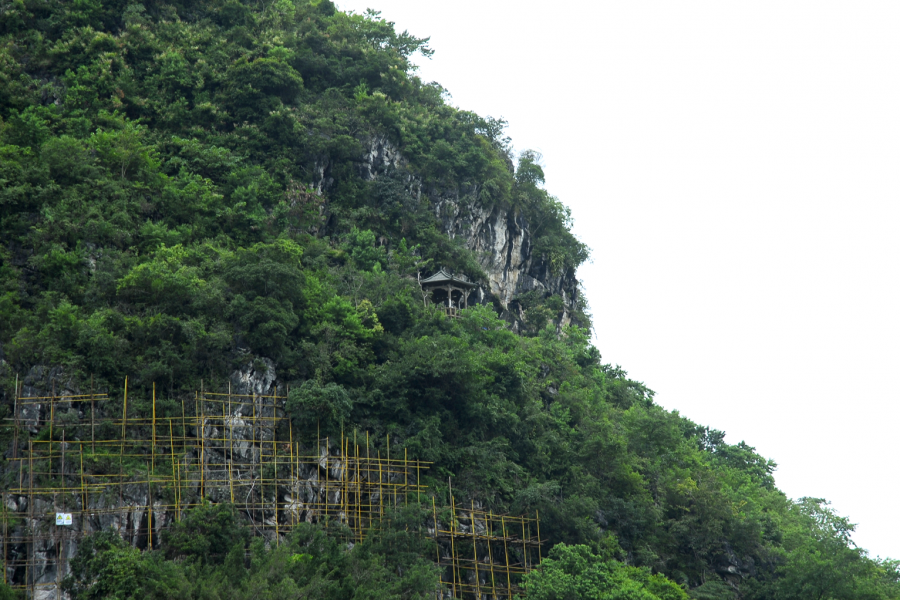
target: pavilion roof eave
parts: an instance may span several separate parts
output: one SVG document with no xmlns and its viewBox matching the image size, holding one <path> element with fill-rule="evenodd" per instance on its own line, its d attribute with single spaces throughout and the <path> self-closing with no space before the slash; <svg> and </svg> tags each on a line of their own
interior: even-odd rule
<svg viewBox="0 0 900 600">
<path fill-rule="evenodd" d="M 443 285 L 450 284 L 458 287 L 473 288 L 479 287 L 475 283 L 452 275 L 442 269 L 433 275 L 420 281 L 421 285 Z"/>
</svg>

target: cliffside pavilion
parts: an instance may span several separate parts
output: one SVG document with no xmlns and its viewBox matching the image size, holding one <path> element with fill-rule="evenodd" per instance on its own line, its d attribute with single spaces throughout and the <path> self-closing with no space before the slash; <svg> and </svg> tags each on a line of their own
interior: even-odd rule
<svg viewBox="0 0 900 600">
<path fill-rule="evenodd" d="M 433 303 L 441 307 L 448 316 L 458 316 L 458 311 L 467 308 L 469 295 L 478 286 L 463 275 L 452 275 L 442 268 L 435 274 L 419 282 L 424 292 L 428 292 Z"/>
</svg>

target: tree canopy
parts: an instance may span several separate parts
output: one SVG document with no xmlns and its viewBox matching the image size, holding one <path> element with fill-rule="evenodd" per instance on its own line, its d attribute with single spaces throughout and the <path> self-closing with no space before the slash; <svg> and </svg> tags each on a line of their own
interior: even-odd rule
<svg viewBox="0 0 900 600">
<path fill-rule="evenodd" d="M 223 384 L 233 370 L 266 358 L 293 388 L 285 409 L 294 415 L 297 439 L 310 440 L 313 420 L 325 435 L 343 428 L 394 436 L 399 449 L 434 464 L 423 480 L 438 497 L 449 498 L 448 476 L 458 496 L 500 513 L 540 511 L 547 558 L 526 584 L 531 598 L 827 600 L 900 598 L 898 563 L 872 558 L 852 543 L 852 525 L 819 500 L 790 501 L 774 484 L 775 465 L 746 443 L 728 444 L 723 434 L 655 405 L 652 391 L 603 359 L 591 342 L 588 308 L 572 299 L 534 290 L 515 299 L 521 309 L 515 332 L 492 298 L 450 320 L 425 302 L 415 276 L 444 266 L 488 285 L 478 256 L 443 230 L 433 199 L 452 192 L 462 206 L 494 207 L 529 227 L 534 254 L 547 261 L 549 277 L 572 272 L 589 257 L 587 246 L 572 235 L 569 209 L 546 190 L 538 154 L 513 154 L 503 121 L 452 107 L 440 85 L 421 81 L 409 57 L 430 52 L 427 39 L 399 31 L 376 12 L 342 13 L 328 0 L 81 0 L 70 2 L 15 0 L 0 8 L 0 374 L 9 401 L 16 376 L 36 365 L 58 366 L 75 378 L 116 394 L 128 374 L 135 397 L 147 396 L 153 384 L 170 400 L 206 384 Z M 303 524 L 275 549 L 252 537 L 223 508 L 208 506 L 180 523 L 157 551 L 144 554 L 105 532 L 80 545 L 67 588 L 74 598 L 426 598 L 436 585 L 428 547 L 414 513 L 396 516 L 398 527 L 349 550 L 326 528 Z M 364 156 L 380 143 L 398 151 L 393 165 L 372 175 Z"/>
</svg>

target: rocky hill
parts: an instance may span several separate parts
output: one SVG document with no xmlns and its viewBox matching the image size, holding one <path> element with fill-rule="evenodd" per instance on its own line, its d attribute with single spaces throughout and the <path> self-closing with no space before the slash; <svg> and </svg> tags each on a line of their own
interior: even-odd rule
<svg viewBox="0 0 900 600">
<path fill-rule="evenodd" d="M 376 13 L 344 14 L 328 0 L 274 0 L 253 4 L 231 0 L 86 0 L 74 2 L 16 1 L 0 6 L 0 483 L 4 582 L 0 598 L 65 594 L 71 598 L 393 598 L 494 597 L 746 600 L 900 598 L 898 563 L 872 558 L 852 543 L 853 526 L 820 499 L 789 500 L 774 484 L 775 464 L 746 444 L 654 404 L 652 390 L 600 359 L 576 277 L 589 249 L 571 234 L 569 209 L 546 189 L 537 154 L 512 155 L 503 122 L 448 106 L 443 89 L 418 78 L 409 56 L 430 51 L 426 40 L 396 29 Z M 443 310 L 418 283 L 441 268 L 478 284 L 478 301 Z"/>
</svg>

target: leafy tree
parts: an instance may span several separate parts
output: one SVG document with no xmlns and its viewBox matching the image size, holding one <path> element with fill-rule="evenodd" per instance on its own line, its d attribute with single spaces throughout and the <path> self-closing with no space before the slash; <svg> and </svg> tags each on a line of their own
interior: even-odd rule
<svg viewBox="0 0 900 600">
<path fill-rule="evenodd" d="M 653 575 L 648 570 L 625 566 L 615 561 L 606 561 L 591 552 L 586 545 L 569 546 L 560 544 L 553 548 L 548 558 L 543 561 L 540 569 L 528 574 L 525 578 L 526 597 L 539 600 L 687 600 L 688 596 L 681 588 L 661 575 Z"/>
<path fill-rule="evenodd" d="M 744 598 L 897 598 L 897 563 L 872 559 L 852 543 L 852 527 L 819 501 L 790 502 L 774 485 L 775 464 L 744 443 L 726 444 L 725 435 L 656 406 L 652 390 L 616 365 L 606 365 L 591 341 L 587 308 L 580 301 L 535 291 L 511 300 L 505 313 L 520 315 L 514 333 L 496 298 L 451 320 L 431 309 L 416 281 L 443 266 L 489 285 L 479 256 L 446 232 L 448 222 L 486 209 L 508 217 L 531 235 L 532 267 L 548 278 L 573 278 L 588 249 L 572 233 L 570 211 L 545 188 L 540 156 L 532 151 L 513 156 L 504 121 L 456 109 L 441 86 L 420 80 L 411 61 L 414 53 L 429 55 L 428 40 L 398 30 L 376 12 L 344 14 L 329 0 L 279 0 L 258 4 L 227 0 L 84 0 L 73 3 L 17 0 L 0 9 L 0 377 L 9 402 L 16 377 L 35 366 L 60 367 L 76 382 L 117 395 L 129 375 L 131 411 L 146 418 L 146 394 L 154 383 L 173 400 L 225 382 L 236 367 L 274 364 L 277 378 L 292 388 L 287 408 L 303 441 L 315 430 L 364 429 L 434 466 L 421 475 L 435 495 L 449 500 L 448 476 L 459 500 L 478 502 L 497 513 L 538 511 L 550 559 L 532 580 L 535 597 L 583 593 L 600 597 L 684 597 L 665 577 L 684 585 L 696 597 L 728 598 L 735 590 Z M 338 530 L 304 526 L 276 549 L 252 542 L 228 507 L 202 506 L 170 530 L 159 552 L 141 553 L 104 532 L 82 545 L 66 585 L 73 597 L 298 598 L 432 597 L 436 580 L 415 512 L 395 515 L 387 527 L 348 550 Z M 725 564 L 739 571 L 727 585 L 715 578 Z M 434 213 L 437 205 L 453 206 L 454 215 Z"/>
</svg>

